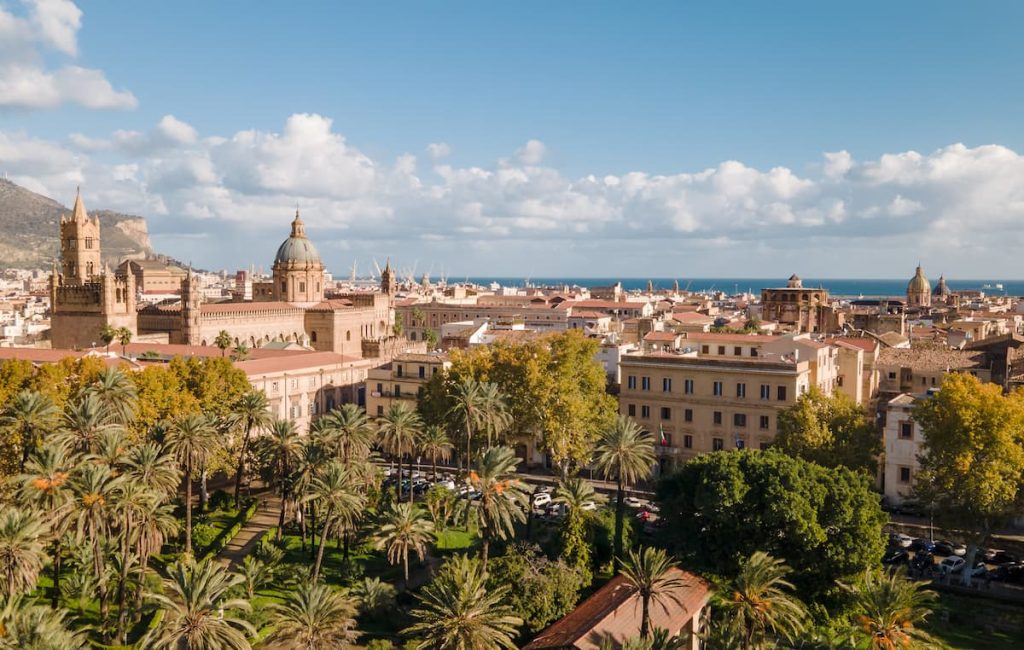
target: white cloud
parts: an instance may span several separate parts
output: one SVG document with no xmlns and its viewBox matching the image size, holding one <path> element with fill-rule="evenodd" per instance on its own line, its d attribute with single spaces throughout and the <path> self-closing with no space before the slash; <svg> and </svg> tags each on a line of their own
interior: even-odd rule
<svg viewBox="0 0 1024 650">
<path fill-rule="evenodd" d="M 80 182 L 90 205 L 149 215 L 155 231 L 182 231 L 182 224 L 223 235 L 212 239 L 226 243 L 215 255 L 254 232 L 263 237 L 286 230 L 294 204 L 300 203 L 311 233 L 320 241 L 355 241 L 354 250 L 365 250 L 365 242 L 387 238 L 389 247 L 442 251 L 460 260 L 486 242 L 498 246 L 513 260 L 539 256 L 537 244 L 558 242 L 607 265 L 632 255 L 631 266 L 673 259 L 718 264 L 730 259 L 728 251 L 748 250 L 728 264 L 757 265 L 750 253 L 788 266 L 830 249 L 819 261 L 833 275 L 846 254 L 863 272 L 877 269 L 870 261 L 884 242 L 923 260 L 929 255 L 974 255 L 988 247 L 1005 247 L 1021 238 L 1019 224 L 1024 217 L 1024 156 L 1004 147 L 952 145 L 928 154 L 898 152 L 859 162 L 848 153 L 828 154 L 816 173 L 802 175 L 783 167 L 761 170 L 733 160 L 702 170 L 662 175 L 640 172 L 572 178 L 543 162 L 543 145 L 537 141 L 487 165 L 459 166 L 439 163 L 420 171 L 415 155 L 404 154 L 391 161 L 376 161 L 335 132 L 331 119 L 314 113 L 289 116 L 280 132 L 254 130 L 200 136 L 192 126 L 170 115 L 147 131 L 119 131 L 102 138 L 74 133 L 66 146 L 0 130 L 0 170 L 67 203 Z M 258 264 L 262 254 L 239 244 L 233 255 Z M 943 257 L 944 269 L 950 274 L 956 265 Z M 341 245 L 330 248 L 341 256 Z"/>
<path fill-rule="evenodd" d="M 31 109 L 51 109 L 66 104 L 76 104 L 91 109 L 133 109 L 139 104 L 131 92 L 114 88 L 102 71 L 69 63 L 50 68 L 45 62 L 54 56 L 76 57 L 78 53 L 77 33 L 81 25 L 81 10 L 69 0 L 23 0 L 25 16 L 18 16 L 0 6 L 0 107 Z"/>
<path fill-rule="evenodd" d="M 451 146 L 444 142 L 440 142 L 436 143 L 427 144 L 426 150 L 428 154 L 432 159 L 437 160 L 444 158 L 450 155 L 451 151 Z"/>
</svg>

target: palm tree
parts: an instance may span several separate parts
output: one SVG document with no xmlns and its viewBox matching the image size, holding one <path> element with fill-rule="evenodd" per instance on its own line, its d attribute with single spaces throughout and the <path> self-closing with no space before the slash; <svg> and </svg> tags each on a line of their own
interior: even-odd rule
<svg viewBox="0 0 1024 650">
<path fill-rule="evenodd" d="M 484 421 L 484 411 L 485 405 L 480 383 L 472 378 L 467 378 L 456 384 L 453 388 L 451 398 L 453 402 L 447 415 L 463 426 L 466 439 L 466 454 L 465 465 L 468 471 L 471 462 L 472 452 L 471 442 L 474 429 L 482 425 Z"/>
<path fill-rule="evenodd" d="M 183 416 L 174 422 L 167 435 L 166 445 L 177 459 L 183 470 L 186 496 L 185 501 L 186 516 L 185 529 L 185 552 L 188 557 L 192 555 L 192 474 L 196 468 L 204 466 L 219 444 L 216 430 L 211 421 L 204 415 L 191 414 Z"/>
<path fill-rule="evenodd" d="M 294 422 L 290 420 L 274 419 L 269 427 L 267 435 L 261 438 L 262 452 L 264 456 L 275 468 L 275 474 L 280 486 L 281 507 L 277 531 L 277 540 L 281 541 L 285 520 L 286 508 L 289 492 L 290 468 L 291 461 L 296 458 L 301 448 L 301 438 Z"/>
<path fill-rule="evenodd" d="M 69 629 L 65 619 L 67 612 L 63 610 L 56 610 L 35 604 L 34 600 L 20 595 L 0 602 L 0 628 L 3 632 L 0 642 L 0 648 L 8 649 L 23 648 L 35 650 L 84 650 L 89 647 L 84 631 L 73 631 Z"/>
<path fill-rule="evenodd" d="M 625 488 L 648 476 L 655 459 L 653 448 L 653 438 L 629 417 L 620 415 L 616 419 L 614 425 L 602 432 L 595 453 L 595 464 L 606 480 L 615 479 L 617 488 L 616 499 L 614 551 L 615 558 L 622 558 L 622 547 Z"/>
<path fill-rule="evenodd" d="M 84 463 L 77 469 L 70 482 L 71 491 L 73 496 L 73 510 L 72 514 L 78 538 L 88 541 L 92 549 L 93 575 L 98 582 L 101 603 L 105 604 L 107 594 L 104 543 L 114 518 L 116 493 L 125 477 L 115 475 L 108 465 L 101 463 Z"/>
<path fill-rule="evenodd" d="M 490 541 L 495 538 L 505 539 L 515 533 L 515 521 L 525 522 L 525 511 L 528 506 L 529 497 L 523 484 L 514 477 L 516 467 L 519 462 L 512 449 L 505 447 L 495 447 L 487 450 L 479 462 L 476 470 L 470 473 L 470 484 L 480 493 L 479 502 L 480 531 L 482 544 L 481 553 L 483 568 L 486 569 Z"/>
<path fill-rule="evenodd" d="M 349 648 L 360 635 L 355 629 L 357 609 L 355 601 L 325 585 L 310 582 L 300 585 L 297 589 L 289 591 L 283 603 L 269 605 L 270 618 L 275 630 L 267 639 L 268 645 L 298 650 L 318 650 L 322 648 Z"/>
<path fill-rule="evenodd" d="M 364 457 L 368 455 L 376 436 L 376 430 L 363 409 L 355 404 L 343 404 L 340 409 L 334 410 L 324 418 L 331 442 L 340 453 L 341 459 L 347 464 L 352 457 Z"/>
<path fill-rule="evenodd" d="M 19 442 L 21 449 L 20 472 L 24 470 L 30 455 L 38 446 L 42 435 L 51 432 L 56 425 L 58 413 L 50 398 L 38 392 L 27 390 L 21 390 L 4 410 L 0 420 L 3 426 L 11 431 Z"/>
<path fill-rule="evenodd" d="M 650 604 L 655 603 L 667 608 L 666 601 L 671 601 L 681 606 L 678 596 L 673 592 L 685 586 L 665 550 L 647 547 L 638 552 L 630 551 L 622 563 L 621 574 L 625 579 L 640 595 L 642 603 L 642 615 L 640 633 L 641 639 L 648 639 L 650 635 Z"/>
<path fill-rule="evenodd" d="M 513 639 L 518 635 L 518 628 L 523 622 L 505 602 L 509 587 L 504 586 L 488 591 L 486 587 L 487 574 L 480 563 L 463 554 L 450 559 L 438 576 L 416 596 L 421 605 L 410 613 L 418 622 L 402 632 L 418 640 L 417 650 L 470 650 L 497 648 L 516 649 Z"/>
<path fill-rule="evenodd" d="M 109 324 L 105 324 L 100 332 L 100 338 L 106 347 L 106 353 L 109 354 L 109 346 L 117 337 L 117 330 Z"/>
<path fill-rule="evenodd" d="M 405 402 L 394 402 L 380 420 L 379 429 L 381 437 L 381 445 L 387 453 L 391 454 L 397 458 L 398 479 L 396 483 L 396 500 L 401 500 L 402 478 L 402 458 L 404 454 L 410 454 L 414 453 L 422 428 L 423 423 L 418 413 Z M 413 499 L 412 485 L 410 480 L 409 490 L 411 503 Z"/>
<path fill-rule="evenodd" d="M 39 513 L 32 510 L 6 506 L 0 514 L 0 574 L 3 578 L 3 593 L 9 599 L 20 593 L 25 593 L 34 589 L 46 559 L 45 542 L 49 529 L 45 518 Z"/>
<path fill-rule="evenodd" d="M 126 355 L 126 346 L 131 342 L 133 335 L 131 331 L 126 327 L 121 327 L 116 332 L 116 337 L 122 348 L 122 356 Z"/>
<path fill-rule="evenodd" d="M 383 518 L 374 540 L 374 546 L 378 549 L 385 549 L 389 563 L 396 564 L 401 560 L 404 571 L 404 588 L 409 589 L 409 554 L 411 550 L 422 560 L 425 555 L 427 545 L 433 535 L 433 525 L 423 510 L 413 504 L 407 503 L 397 503 Z"/>
<path fill-rule="evenodd" d="M 160 501 L 164 496 L 141 483 L 127 480 L 122 482 L 115 494 L 115 512 L 120 520 L 118 538 L 121 548 L 117 595 L 118 607 L 117 636 L 119 643 L 124 643 L 125 627 L 127 622 L 126 609 L 128 585 L 128 573 L 131 565 L 139 560 L 135 552 L 136 542 L 139 532 L 136 526 Z"/>
<path fill-rule="evenodd" d="M 59 602 L 61 569 L 61 539 L 69 524 L 67 515 L 72 503 L 72 493 L 68 482 L 71 474 L 72 466 L 63 447 L 56 445 L 44 445 L 36 450 L 30 458 L 21 477 L 22 484 L 18 494 L 19 501 L 46 513 L 51 534 L 53 539 L 51 545 L 52 551 L 51 560 L 54 585 L 51 600 L 52 607 L 56 608 Z"/>
<path fill-rule="evenodd" d="M 419 451 L 431 459 L 432 471 L 433 478 L 436 482 L 437 476 L 437 461 L 439 458 L 444 462 L 448 462 L 450 458 L 453 447 L 446 432 L 442 427 L 436 425 L 432 425 L 425 428 L 422 436 L 419 441 Z"/>
<path fill-rule="evenodd" d="M 207 560 L 197 564 L 181 560 L 169 568 L 168 578 L 164 580 L 164 593 L 150 594 L 152 601 L 165 612 L 160 624 L 147 635 L 140 646 L 157 650 L 247 650 L 251 648 L 248 637 L 255 636 L 256 630 L 249 622 L 234 615 L 236 611 L 248 611 L 252 608 L 246 600 L 228 598 L 228 592 L 242 580 L 238 575 L 226 572 L 220 564 L 213 560 Z"/>
<path fill-rule="evenodd" d="M 245 470 L 245 462 L 249 449 L 251 437 L 254 431 L 267 428 L 273 420 L 266 395 L 262 390 L 252 390 L 243 394 L 232 408 L 232 412 L 242 425 L 244 433 L 239 451 L 238 464 L 235 477 L 234 503 L 236 509 L 240 504 L 240 492 Z"/>
<path fill-rule="evenodd" d="M 867 570 L 860 585 L 842 587 L 854 597 L 853 608 L 856 625 L 852 635 L 862 640 L 870 650 L 889 650 L 894 648 L 929 647 L 936 645 L 935 639 L 920 627 L 932 612 L 927 606 L 935 597 L 935 593 L 926 589 L 927 581 L 910 581 L 903 570 L 892 572 L 877 570 Z"/>
<path fill-rule="evenodd" d="M 364 614 L 372 616 L 386 611 L 394 605 L 396 590 L 392 585 L 377 578 L 366 577 L 361 581 L 356 583 L 352 589 L 352 593 L 358 600 L 360 604 L 360 611 Z"/>
<path fill-rule="evenodd" d="M 732 580 L 716 599 L 717 607 L 725 613 L 727 624 L 735 628 L 745 650 L 765 648 L 769 631 L 790 641 L 802 632 L 807 614 L 803 603 L 789 593 L 795 588 L 786 579 L 789 569 L 782 560 L 774 558 L 766 553 L 757 551 L 744 561 L 736 578 Z"/>
<path fill-rule="evenodd" d="M 99 437 L 96 443 L 94 452 L 85 456 L 88 461 L 101 462 L 119 471 L 125 460 L 129 444 L 124 429 L 118 428 L 104 431 Z"/>
<path fill-rule="evenodd" d="M 591 558 L 590 547 L 587 537 L 588 505 L 602 503 L 607 500 L 604 495 L 596 493 L 591 483 L 584 479 L 576 477 L 561 480 L 556 488 L 554 502 L 564 505 L 567 511 L 567 517 L 562 530 L 562 553 L 568 563 L 583 572 L 589 582 Z"/>
<path fill-rule="evenodd" d="M 273 574 L 273 567 L 254 555 L 248 555 L 244 559 L 238 573 L 243 579 L 242 583 L 245 588 L 247 598 L 250 600 L 254 599 L 255 591 L 269 582 Z"/>
<path fill-rule="evenodd" d="M 176 492 L 182 480 L 181 472 L 173 455 L 154 442 L 148 442 L 128 448 L 124 460 L 124 472 L 128 480 L 139 483 L 168 497 L 172 497 Z"/>
<path fill-rule="evenodd" d="M 55 438 L 57 442 L 65 445 L 70 451 L 87 454 L 94 452 L 101 435 L 106 431 L 123 429 L 121 425 L 111 420 L 111 413 L 105 407 L 99 396 L 95 393 L 87 391 L 84 395 L 68 403 L 62 416 L 61 427 Z"/>
<path fill-rule="evenodd" d="M 487 434 L 487 447 L 490 448 L 492 444 L 492 435 L 496 437 L 504 433 L 512 425 L 512 418 L 506 401 L 498 385 L 491 382 L 481 382 L 480 387 L 480 395 L 482 406 L 482 414 L 483 424 Z"/>
<path fill-rule="evenodd" d="M 365 500 L 354 488 L 350 475 L 344 465 L 337 461 L 333 461 L 326 466 L 321 474 L 313 479 L 305 500 L 315 502 L 323 509 L 322 534 L 311 576 L 313 584 L 317 582 L 323 558 L 324 550 L 330 533 L 350 526 L 364 508 Z"/>
<path fill-rule="evenodd" d="M 126 426 L 132 421 L 137 409 L 138 395 L 134 384 L 126 374 L 118 369 L 109 367 L 102 370 L 96 380 L 85 391 L 97 398 L 103 411 L 112 422 Z"/>
<path fill-rule="evenodd" d="M 174 516 L 174 505 L 169 503 L 160 503 L 153 501 L 148 510 L 140 512 L 136 525 L 137 533 L 135 543 L 140 575 L 144 579 L 147 574 L 149 561 L 152 556 L 159 553 L 167 539 L 174 537 L 179 533 L 180 526 L 178 518 Z M 136 589 L 134 606 L 137 618 L 141 609 L 145 590 L 141 583 Z"/>
<path fill-rule="evenodd" d="M 225 330 L 221 330 L 217 335 L 214 341 L 215 346 L 221 350 L 222 354 L 222 359 L 226 354 L 226 350 L 231 347 L 234 341 L 230 334 Z"/>
</svg>

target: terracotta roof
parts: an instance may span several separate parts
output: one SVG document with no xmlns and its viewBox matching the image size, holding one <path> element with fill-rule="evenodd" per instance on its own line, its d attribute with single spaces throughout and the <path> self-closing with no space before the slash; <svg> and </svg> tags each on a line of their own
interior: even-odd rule
<svg viewBox="0 0 1024 650">
<path fill-rule="evenodd" d="M 685 323 L 712 323 L 715 319 L 709 316 L 693 311 L 676 311 L 672 313 L 672 318 L 677 321 Z"/>
<path fill-rule="evenodd" d="M 577 307 L 618 310 L 625 309 L 641 309 L 649 303 L 643 302 L 619 302 L 607 300 L 589 299 L 562 304 L 568 304 L 572 307 Z"/>
<path fill-rule="evenodd" d="M 240 361 L 233 365 L 242 370 L 249 376 L 293 371 L 328 365 L 337 365 L 359 361 L 358 358 L 345 356 L 334 352 L 308 352 L 304 353 L 294 353 L 290 355 Z"/>
<path fill-rule="evenodd" d="M 610 317 L 606 313 L 595 311 L 589 311 L 581 310 L 579 311 L 573 310 L 569 318 L 605 318 Z"/>
<path fill-rule="evenodd" d="M 637 591 L 620 575 L 613 578 L 563 618 L 551 625 L 525 646 L 523 650 L 550 650 L 571 648 L 581 650 L 597 649 L 603 640 L 609 637 L 618 644 L 639 634 L 642 609 Z M 651 626 L 677 632 L 707 603 L 711 592 L 710 584 L 698 576 L 675 567 L 671 571 L 684 583 L 669 594 L 659 603 L 651 602 Z"/>
<path fill-rule="evenodd" d="M 655 331 L 647 333 L 644 337 L 644 341 L 659 341 L 674 342 L 679 335 L 673 332 Z"/>
<path fill-rule="evenodd" d="M 874 351 L 879 345 L 875 339 L 867 337 L 837 337 L 829 341 L 835 341 L 858 347 L 868 352 Z"/>
<path fill-rule="evenodd" d="M 222 351 L 215 346 L 149 343 L 145 342 L 136 342 L 128 344 L 124 349 L 129 356 L 136 356 L 149 352 L 154 352 L 162 356 L 169 357 L 175 356 L 208 358 L 222 356 Z M 267 348 L 248 348 L 248 359 L 258 359 L 299 354 L 311 354 L 307 351 L 298 350 L 278 350 Z M 121 352 L 120 344 L 112 343 L 111 352 Z M 105 347 L 97 347 L 92 349 L 101 353 L 105 351 Z M 228 349 L 226 354 L 230 354 L 232 349 Z"/>
<path fill-rule="evenodd" d="M 745 343 L 756 345 L 773 342 L 779 340 L 782 336 L 770 335 L 721 333 L 707 332 L 689 332 L 684 335 L 688 340 L 714 342 L 730 342 Z"/>
<path fill-rule="evenodd" d="M 325 311 L 346 310 L 352 308 L 353 304 L 350 300 L 344 299 L 328 299 L 330 300 L 325 300 L 307 309 L 310 311 Z"/>
<path fill-rule="evenodd" d="M 941 371 L 980 367 L 986 364 L 986 354 L 982 352 L 937 348 L 885 348 L 881 350 L 877 366 L 882 367 L 905 367 L 923 371 Z"/>
<path fill-rule="evenodd" d="M 205 303 L 201 305 L 201 311 L 205 313 L 234 313 L 259 310 L 260 311 L 290 311 L 302 309 L 300 307 L 286 302 L 276 301 L 261 302 L 257 301 L 239 302 Z"/>
</svg>

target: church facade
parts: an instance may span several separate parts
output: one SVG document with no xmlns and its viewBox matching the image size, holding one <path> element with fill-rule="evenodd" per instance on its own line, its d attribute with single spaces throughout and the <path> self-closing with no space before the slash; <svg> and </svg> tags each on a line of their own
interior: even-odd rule
<svg viewBox="0 0 1024 650">
<path fill-rule="evenodd" d="M 398 350 L 394 336 L 394 281 L 389 268 L 382 276 L 380 291 L 327 295 L 324 279 L 324 265 L 297 211 L 288 237 L 279 247 L 273 263 L 272 281 L 254 284 L 252 301 L 204 302 L 198 281 L 189 270 L 180 282 L 180 302 L 136 308 L 135 276 L 127 270 L 119 275 L 107 272 L 96 275 L 100 256 L 98 219 L 89 219 L 78 196 L 73 215 L 61 221 L 61 272 L 51 278 L 52 340 L 54 347 L 78 348 L 96 345 L 103 326 L 126 327 L 135 335 L 174 344 L 211 345 L 222 330 L 229 334 L 235 346 L 258 347 L 271 342 L 293 342 L 320 351 L 329 351 L 355 358 L 382 356 L 385 349 Z"/>
</svg>

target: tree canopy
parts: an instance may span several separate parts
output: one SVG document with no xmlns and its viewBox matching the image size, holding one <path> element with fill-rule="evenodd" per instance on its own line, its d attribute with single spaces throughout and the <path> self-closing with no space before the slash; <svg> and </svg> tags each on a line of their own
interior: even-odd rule
<svg viewBox="0 0 1024 650">
<path fill-rule="evenodd" d="M 800 396 L 795 404 L 779 412 L 777 421 L 778 431 L 773 446 L 789 455 L 806 459 L 828 467 L 842 467 L 863 471 L 872 477 L 877 473 L 878 463 L 877 458 L 882 450 L 881 438 L 875 426 L 867 418 L 861 406 L 844 394 L 837 392 L 830 396 L 826 395 L 817 388 L 813 386 L 810 391 Z"/>
</svg>

